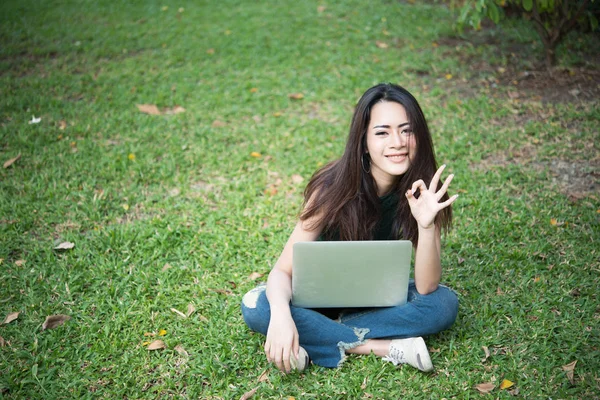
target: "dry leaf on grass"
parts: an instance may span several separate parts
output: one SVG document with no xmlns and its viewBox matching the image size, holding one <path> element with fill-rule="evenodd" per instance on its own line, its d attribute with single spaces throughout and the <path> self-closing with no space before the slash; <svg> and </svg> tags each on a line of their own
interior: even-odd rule
<svg viewBox="0 0 600 400">
<path fill-rule="evenodd" d="M 187 307 L 186 317 L 190 317 L 196 310 L 193 304 L 189 303 Z"/>
<path fill-rule="evenodd" d="M 260 158 L 262 156 L 261 153 L 257 152 L 252 152 L 251 151 L 250 156 L 256 158 Z"/>
<path fill-rule="evenodd" d="M 321 5 L 317 7 L 317 11 L 320 13 L 324 12 L 326 10 L 326 6 Z"/>
<path fill-rule="evenodd" d="M 53 329 L 64 324 L 64 322 L 68 321 L 71 317 L 66 315 L 58 314 L 59 315 L 55 315 L 47 316 L 45 321 L 42 326 L 42 330 L 51 329 Z"/>
<path fill-rule="evenodd" d="M 490 352 L 487 346 L 482 346 L 483 349 L 485 354 L 484 358 L 481 361 L 482 363 L 486 361 L 490 356 Z"/>
<path fill-rule="evenodd" d="M 567 377 L 572 385 L 574 384 L 574 370 L 577 363 L 577 360 L 563 366 L 562 367 L 563 371 L 565 371 L 567 376 Z"/>
<path fill-rule="evenodd" d="M 151 115 L 161 115 L 161 113 L 157 106 L 152 104 L 136 104 L 137 107 L 140 112 Z"/>
<path fill-rule="evenodd" d="M 164 114 L 171 115 L 179 114 L 184 112 L 186 111 L 185 108 L 184 108 L 180 106 L 176 106 L 172 108 L 168 108 L 164 110 Z"/>
<path fill-rule="evenodd" d="M 295 100 L 300 100 L 304 98 L 304 97 L 303 93 L 292 93 L 288 95 L 289 98 Z"/>
<path fill-rule="evenodd" d="M 187 318 L 187 316 L 182 312 L 174 308 L 170 308 L 171 311 L 175 313 L 184 318 Z"/>
<path fill-rule="evenodd" d="M 222 121 L 218 120 L 214 120 L 216 121 L 213 121 L 212 126 L 213 128 L 224 127 L 226 126 L 226 123 Z"/>
<path fill-rule="evenodd" d="M 379 48 L 384 49 L 386 49 L 390 46 L 386 43 L 381 41 L 376 41 L 376 46 Z"/>
<path fill-rule="evenodd" d="M 17 156 L 13 158 L 6 161 L 3 165 L 4 168 L 8 168 L 21 158 L 21 154 L 18 154 Z"/>
<path fill-rule="evenodd" d="M 148 345 L 147 350 L 151 350 L 150 351 L 154 350 L 165 349 L 166 348 L 166 344 L 161 340 L 155 340 Z"/>
<path fill-rule="evenodd" d="M 29 124 L 37 124 L 41 122 L 41 117 L 37 118 L 34 116 L 33 115 L 32 120 L 29 121 Z"/>
<path fill-rule="evenodd" d="M 167 333 L 167 331 L 163 329 L 160 329 L 158 333 L 158 336 L 165 336 Z"/>
<path fill-rule="evenodd" d="M 167 263 L 163 266 L 162 271 L 163 272 L 173 267 L 169 264 Z"/>
<path fill-rule="evenodd" d="M 269 381 L 268 374 L 268 370 L 266 370 L 259 376 L 258 381 L 258 382 L 262 382 Z"/>
<path fill-rule="evenodd" d="M 0 347 L 4 347 L 5 346 L 5 342 L 4 338 L 0 336 Z"/>
<path fill-rule="evenodd" d="M 476 388 L 479 392 L 484 394 L 489 393 L 493 390 L 494 390 L 495 386 L 493 383 L 483 383 L 476 385 Z"/>
<path fill-rule="evenodd" d="M 26 261 L 21 259 L 22 260 L 19 260 L 15 261 L 15 265 L 18 267 L 20 267 L 24 265 Z"/>
<path fill-rule="evenodd" d="M 250 398 L 257 392 L 258 388 L 258 387 L 255 388 L 243 394 L 240 398 L 240 400 L 246 400 Z"/>
<path fill-rule="evenodd" d="M 499 387 L 502 390 L 507 389 L 513 386 L 514 386 L 514 382 L 510 381 L 511 380 L 504 379 Z"/>
<path fill-rule="evenodd" d="M 181 355 L 187 357 L 189 357 L 189 355 L 185 349 L 180 345 L 178 345 L 173 349 L 176 351 Z"/>
<path fill-rule="evenodd" d="M 7 315 L 2 323 L 3 324 L 7 324 L 17 319 L 20 313 L 18 312 L 14 312 Z"/>
<path fill-rule="evenodd" d="M 264 275 L 256 272 L 254 272 L 250 274 L 248 278 L 249 279 L 254 281 L 255 280 L 262 277 Z"/>
<path fill-rule="evenodd" d="M 293 183 L 296 184 L 302 183 L 304 179 L 301 175 L 295 174 L 291 177 Z"/>
<path fill-rule="evenodd" d="M 71 242 L 63 242 L 54 248 L 54 250 L 66 250 L 73 249 L 75 246 L 75 244 Z"/>
</svg>

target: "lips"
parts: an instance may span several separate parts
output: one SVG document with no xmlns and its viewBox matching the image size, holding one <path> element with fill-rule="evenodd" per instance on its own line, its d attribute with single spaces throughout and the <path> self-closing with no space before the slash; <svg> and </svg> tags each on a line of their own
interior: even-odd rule
<svg viewBox="0 0 600 400">
<path fill-rule="evenodd" d="M 402 162 L 406 159 L 407 155 L 408 154 L 405 153 L 401 154 L 394 154 L 386 155 L 385 157 L 389 160 L 393 162 Z"/>
</svg>

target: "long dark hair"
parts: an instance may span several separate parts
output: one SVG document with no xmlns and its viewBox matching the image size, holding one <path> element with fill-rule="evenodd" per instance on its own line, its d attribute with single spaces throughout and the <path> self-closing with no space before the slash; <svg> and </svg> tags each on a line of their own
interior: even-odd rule
<svg viewBox="0 0 600 400">
<path fill-rule="evenodd" d="M 404 238 L 411 241 L 415 247 L 418 240 L 418 227 L 416 221 L 412 215 L 405 194 L 416 180 L 423 179 L 428 186 L 437 168 L 431 136 L 423 113 L 417 101 L 406 89 L 391 83 L 377 84 L 365 92 L 356 105 L 344 153 L 341 158 L 326 165 L 314 174 L 304 192 L 304 210 L 299 217 L 303 221 L 315 217 L 308 229 L 323 228 L 322 234 L 325 239 L 338 238 L 342 240 L 373 240 L 375 229 L 381 217 L 381 208 L 375 181 L 370 173 L 366 173 L 362 166 L 362 161 L 366 154 L 366 137 L 372 108 L 376 103 L 385 101 L 398 103 L 404 107 L 416 141 L 416 152 L 406 173 L 398 177 L 390 191 L 399 197 L 396 216 L 393 222 L 392 239 Z M 438 213 L 435 222 L 436 226 L 445 231 L 450 230 L 452 215 L 451 207 L 446 207 Z M 446 194 L 442 201 L 449 199 Z"/>
</svg>

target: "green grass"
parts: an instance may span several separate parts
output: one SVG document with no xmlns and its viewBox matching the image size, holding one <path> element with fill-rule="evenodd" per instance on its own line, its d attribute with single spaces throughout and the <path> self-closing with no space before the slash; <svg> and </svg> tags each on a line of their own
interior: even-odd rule
<svg viewBox="0 0 600 400">
<path fill-rule="evenodd" d="M 591 174 L 598 165 L 599 102 L 544 103 L 526 98 L 510 102 L 506 88 L 479 85 L 480 76 L 464 60 L 482 60 L 501 67 L 510 55 L 479 46 L 445 46 L 444 38 L 453 37 L 451 12 L 442 5 L 399 2 L 247 2 L 229 0 L 217 2 L 60 2 L 4 1 L 0 6 L 0 162 L 22 155 L 12 167 L 0 169 L 0 319 L 12 312 L 21 312 L 17 320 L 0 327 L 0 398 L 236 398 L 258 386 L 255 398 L 481 398 L 474 385 L 511 379 L 521 398 L 600 399 L 599 271 L 600 203 L 597 193 L 585 192 L 574 201 L 552 180 L 552 161 L 588 162 Z M 291 231 L 302 201 L 303 186 L 317 167 L 341 155 L 354 103 L 365 89 L 382 80 L 405 85 L 420 100 L 431 125 L 439 161 L 456 174 L 452 189 L 462 194 L 455 206 L 455 229 L 444 238 L 444 281 L 461 294 L 460 316 L 451 330 L 427 339 L 437 371 L 429 376 L 407 367 L 396 369 L 374 357 L 350 357 L 341 369 L 330 370 L 313 366 L 303 375 L 283 376 L 266 362 L 261 350 L 264 338 L 247 330 L 239 311 L 241 296 L 265 277 Z M 487 34 L 505 37 L 537 56 L 542 52 L 531 27 L 511 21 Z M 566 66 L 583 58 L 589 37 L 574 35 L 559 52 Z M 161 108 L 184 106 L 185 114 L 152 116 L 139 113 L 135 104 L 156 104 Z M 167 349 L 147 352 L 144 343 L 158 338 L 143 335 L 164 329 Z M 41 331 L 45 317 L 65 313 L 73 318 L 57 329 Z M 52 249 L 63 240 L 75 243 L 75 249 L 61 253 Z M 185 312 L 189 303 L 197 310 L 188 319 L 180 318 L 171 308 Z M 576 360 L 573 384 L 561 367 Z M 494 389 L 493 398 L 514 398 L 507 390 Z M 301 101 L 288 98 L 290 93 L 304 93 Z M 248 278 L 254 271 L 265 275 L 256 281 Z M 39 124 L 27 124 L 34 115 L 43 119 Z M 376 47 L 376 40 L 389 44 L 387 50 Z M 292 175 L 302 175 L 304 182 L 294 183 Z M 483 362 L 485 345 L 492 355 Z M 189 356 L 174 350 L 180 344 Z M 258 382 L 264 370 L 269 380 Z"/>
</svg>

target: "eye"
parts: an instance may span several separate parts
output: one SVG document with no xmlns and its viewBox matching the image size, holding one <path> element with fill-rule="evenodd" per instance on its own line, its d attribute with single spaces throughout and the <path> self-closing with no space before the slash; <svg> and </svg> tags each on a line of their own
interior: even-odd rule
<svg viewBox="0 0 600 400">
<path fill-rule="evenodd" d="M 411 128 L 407 128 L 403 130 L 402 130 L 401 134 L 405 135 L 406 136 L 410 136 L 414 133 L 413 132 Z"/>
<path fill-rule="evenodd" d="M 385 135 L 388 133 L 385 131 L 378 131 L 380 132 L 375 132 L 376 137 L 377 136 Z"/>
</svg>

